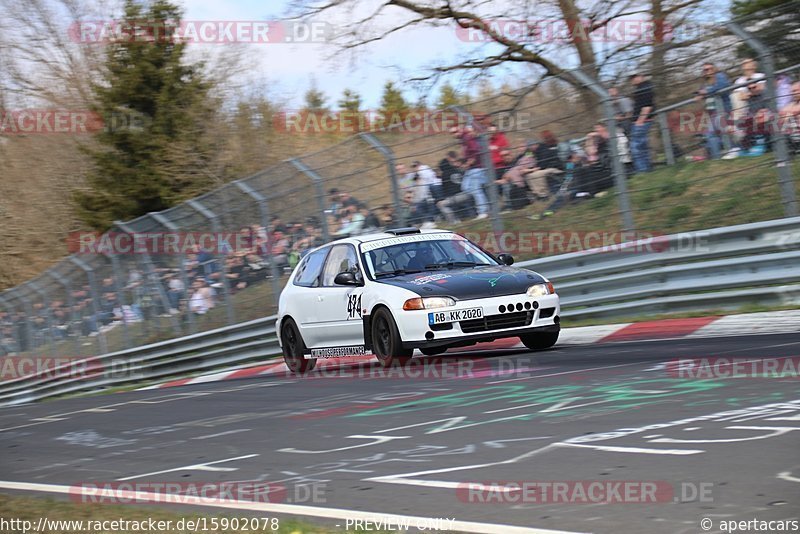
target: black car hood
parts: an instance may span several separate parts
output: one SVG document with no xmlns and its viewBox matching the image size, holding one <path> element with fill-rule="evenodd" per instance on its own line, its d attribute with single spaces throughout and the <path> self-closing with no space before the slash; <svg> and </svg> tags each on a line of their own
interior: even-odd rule
<svg viewBox="0 0 800 534">
<path fill-rule="evenodd" d="M 404 288 L 422 296 L 449 296 L 462 300 L 517 294 L 524 293 L 530 285 L 544 282 L 543 278 L 536 273 L 528 270 L 506 266 L 489 266 L 485 267 L 446 269 L 397 276 L 378 280 L 377 282 Z"/>
</svg>

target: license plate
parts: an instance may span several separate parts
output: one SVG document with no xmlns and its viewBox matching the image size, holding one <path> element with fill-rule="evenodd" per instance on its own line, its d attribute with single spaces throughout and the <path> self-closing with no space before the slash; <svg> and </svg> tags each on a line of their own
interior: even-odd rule
<svg viewBox="0 0 800 534">
<path fill-rule="evenodd" d="M 483 317 L 483 309 L 479 307 L 466 309 L 438 312 L 430 312 L 428 316 L 429 325 L 444 323 L 456 322 L 464 320 L 479 319 Z"/>
</svg>

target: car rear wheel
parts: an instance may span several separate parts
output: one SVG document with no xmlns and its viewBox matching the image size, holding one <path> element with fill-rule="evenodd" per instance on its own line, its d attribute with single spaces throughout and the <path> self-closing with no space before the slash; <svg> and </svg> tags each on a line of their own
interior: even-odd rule
<svg viewBox="0 0 800 534">
<path fill-rule="evenodd" d="M 312 370 L 316 364 L 316 359 L 307 359 L 302 356 L 306 347 L 295 323 L 291 319 L 287 319 L 284 323 L 281 329 L 281 337 L 284 360 L 291 373 L 302 374 Z"/>
<path fill-rule="evenodd" d="M 559 336 L 559 332 L 546 332 L 542 333 L 538 333 L 528 334 L 520 336 L 520 339 L 526 347 L 532 350 L 543 350 L 552 347 L 557 341 Z"/>
<path fill-rule="evenodd" d="M 373 351 L 383 367 L 389 367 L 395 365 L 403 366 L 410 360 L 413 354 L 413 349 L 406 349 L 402 347 L 402 340 L 395 322 L 390 312 L 384 308 L 380 308 L 375 313 L 372 320 L 371 328 Z"/>
</svg>

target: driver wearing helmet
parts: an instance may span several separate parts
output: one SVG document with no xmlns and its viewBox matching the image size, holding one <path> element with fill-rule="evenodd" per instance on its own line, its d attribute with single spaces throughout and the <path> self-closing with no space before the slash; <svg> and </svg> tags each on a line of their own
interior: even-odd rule
<svg viewBox="0 0 800 534">
<path fill-rule="evenodd" d="M 436 262 L 435 258 L 433 248 L 429 243 L 422 242 L 415 250 L 416 254 L 409 262 L 406 268 L 409 270 L 424 270 L 426 266 Z"/>
</svg>

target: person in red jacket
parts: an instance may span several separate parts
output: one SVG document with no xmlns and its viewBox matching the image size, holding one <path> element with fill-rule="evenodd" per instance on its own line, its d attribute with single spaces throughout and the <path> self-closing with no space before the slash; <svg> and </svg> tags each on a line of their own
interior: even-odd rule
<svg viewBox="0 0 800 534">
<path fill-rule="evenodd" d="M 491 156 L 495 169 L 499 169 L 505 165 L 502 153 L 509 149 L 509 142 L 504 133 L 498 130 L 497 125 L 491 124 L 488 129 L 489 141 L 489 148 Z"/>
</svg>

